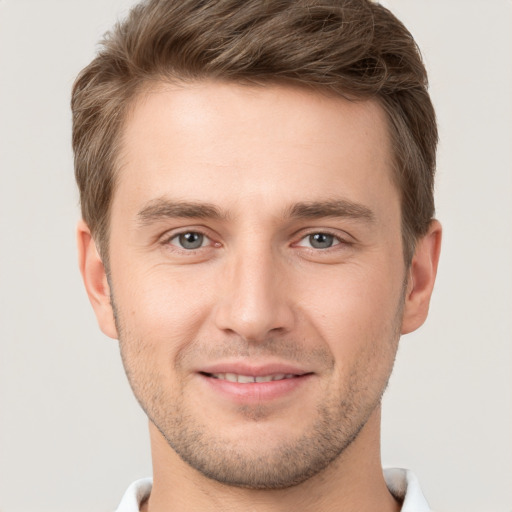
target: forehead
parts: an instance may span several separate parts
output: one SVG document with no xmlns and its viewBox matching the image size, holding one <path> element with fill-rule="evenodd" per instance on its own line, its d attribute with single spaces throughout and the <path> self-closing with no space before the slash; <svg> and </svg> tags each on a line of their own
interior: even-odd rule
<svg viewBox="0 0 512 512">
<path fill-rule="evenodd" d="M 147 201 L 164 194 L 213 203 L 228 202 L 243 208 L 243 199 L 265 199 L 272 187 L 278 191 L 282 202 L 325 199 L 326 195 L 370 196 L 382 193 L 384 184 L 392 193 L 392 200 L 396 200 L 391 172 L 392 160 L 386 117 L 381 107 L 374 101 L 352 101 L 304 89 L 282 85 L 261 86 L 211 82 L 199 82 L 185 85 L 158 84 L 146 90 L 137 97 L 126 120 L 121 144 L 120 169 L 114 201 L 129 195 L 133 201 Z"/>
</svg>

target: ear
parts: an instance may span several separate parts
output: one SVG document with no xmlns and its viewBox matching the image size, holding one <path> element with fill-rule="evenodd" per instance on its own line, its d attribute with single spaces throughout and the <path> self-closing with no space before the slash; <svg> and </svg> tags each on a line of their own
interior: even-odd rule
<svg viewBox="0 0 512 512">
<path fill-rule="evenodd" d="M 117 339 L 118 338 L 111 301 L 110 290 L 104 265 L 98 252 L 90 231 L 86 223 L 82 219 L 77 226 L 77 239 L 79 266 L 88 296 L 95 313 L 99 325 L 104 334 L 112 338 Z"/>
<path fill-rule="evenodd" d="M 423 324 L 428 314 L 430 300 L 436 276 L 441 246 L 442 230 L 441 224 L 437 220 L 433 220 L 430 225 L 427 234 L 417 241 L 415 251 L 408 273 L 407 289 L 405 299 L 401 333 L 406 334 L 415 330 Z"/>
</svg>

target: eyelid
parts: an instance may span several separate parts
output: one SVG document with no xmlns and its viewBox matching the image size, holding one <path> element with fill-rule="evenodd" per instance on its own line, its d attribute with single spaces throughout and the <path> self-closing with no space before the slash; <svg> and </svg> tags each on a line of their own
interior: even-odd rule
<svg viewBox="0 0 512 512">
<path fill-rule="evenodd" d="M 176 247 L 181 250 L 185 250 L 188 252 L 200 249 L 209 245 L 209 240 L 211 243 L 211 239 L 208 236 L 196 231 L 187 231 L 185 232 L 176 234 L 168 239 L 167 243 Z M 180 245 L 179 240 L 180 237 L 185 234 L 191 234 L 193 233 L 199 235 L 203 238 L 200 246 L 192 249 L 188 249 Z M 172 242 L 177 239 L 176 243 Z"/>
<path fill-rule="evenodd" d="M 204 227 L 198 226 L 187 226 L 168 230 L 158 238 L 158 243 L 165 246 L 171 246 L 179 250 L 190 253 L 210 246 L 220 246 L 220 243 L 215 241 L 210 231 Z M 201 235 L 209 242 L 196 249 L 186 249 L 176 244 L 171 243 L 172 240 L 186 233 L 196 233 Z"/>
<path fill-rule="evenodd" d="M 338 237 L 330 233 L 323 233 L 322 231 L 321 235 L 328 235 L 333 237 L 333 244 L 329 247 L 322 248 L 317 247 L 313 247 L 309 241 L 309 239 L 312 235 L 316 235 L 318 233 L 312 233 L 308 235 L 302 237 L 295 245 L 298 247 L 305 247 L 309 249 L 313 249 L 317 251 L 326 251 L 343 243 Z"/>
<path fill-rule="evenodd" d="M 318 232 L 316 233 L 312 233 L 301 238 L 301 239 L 294 245 L 298 247 L 302 247 L 316 251 L 320 251 L 324 252 L 329 250 L 335 248 L 344 242 L 338 237 L 330 233 L 324 232 Z M 323 248 L 313 247 L 309 241 L 309 239 L 312 235 L 321 234 L 332 236 L 333 238 L 333 243 L 331 246 Z"/>
<path fill-rule="evenodd" d="M 302 230 L 298 233 L 297 237 L 298 241 L 293 244 L 295 246 L 304 247 L 312 249 L 316 251 L 320 250 L 322 251 L 326 251 L 340 245 L 351 245 L 356 242 L 353 237 L 347 233 L 327 228 L 324 229 L 320 228 L 313 228 L 306 230 Z M 303 241 L 312 235 L 316 234 L 320 234 L 329 235 L 335 239 L 335 243 L 331 247 L 324 249 L 318 249 L 308 246 L 299 244 Z"/>
</svg>

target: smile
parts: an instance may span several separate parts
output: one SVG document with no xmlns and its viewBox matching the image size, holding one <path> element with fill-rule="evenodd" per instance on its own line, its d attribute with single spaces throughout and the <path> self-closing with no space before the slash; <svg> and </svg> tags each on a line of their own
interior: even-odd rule
<svg viewBox="0 0 512 512">
<path fill-rule="evenodd" d="M 258 376 L 243 375 L 234 373 L 214 373 L 206 375 L 216 379 L 245 384 L 278 381 L 293 378 L 298 376 L 294 374 L 278 374 Z"/>
<path fill-rule="evenodd" d="M 277 399 L 285 399 L 285 397 L 292 397 L 295 392 L 314 378 L 314 372 L 304 372 L 300 369 L 294 369 L 287 365 L 275 365 L 289 367 L 285 368 L 241 368 L 237 369 L 233 368 L 211 368 L 207 371 L 199 371 L 198 375 L 203 383 L 214 394 L 210 397 L 219 397 L 223 400 L 246 405 L 267 403 Z M 221 365 L 225 366 L 237 366 L 235 365 Z"/>
</svg>

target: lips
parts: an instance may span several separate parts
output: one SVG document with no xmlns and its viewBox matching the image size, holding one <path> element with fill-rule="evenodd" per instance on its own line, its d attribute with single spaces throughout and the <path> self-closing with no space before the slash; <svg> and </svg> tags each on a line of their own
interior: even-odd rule
<svg viewBox="0 0 512 512">
<path fill-rule="evenodd" d="M 246 404 L 253 403 L 259 403 L 281 399 L 291 395 L 308 381 L 315 374 L 302 368 L 280 363 L 273 364 L 251 365 L 244 363 L 229 363 L 216 364 L 198 371 L 201 380 L 213 394 L 228 400 Z"/>
<path fill-rule="evenodd" d="M 244 384 L 255 383 L 278 381 L 286 379 L 290 379 L 296 377 L 296 374 L 283 374 L 283 373 L 267 375 L 260 375 L 256 376 L 250 375 L 244 375 L 233 373 L 214 373 L 212 374 L 205 374 L 208 376 L 214 378 L 231 382 L 235 382 Z"/>
<path fill-rule="evenodd" d="M 266 362 L 262 364 L 250 364 L 244 361 L 238 362 L 220 362 L 198 369 L 198 373 L 211 378 L 225 381 L 245 384 L 248 383 L 258 383 L 278 381 L 302 376 L 306 374 L 312 373 L 300 367 L 286 363 L 274 362 Z"/>
</svg>

